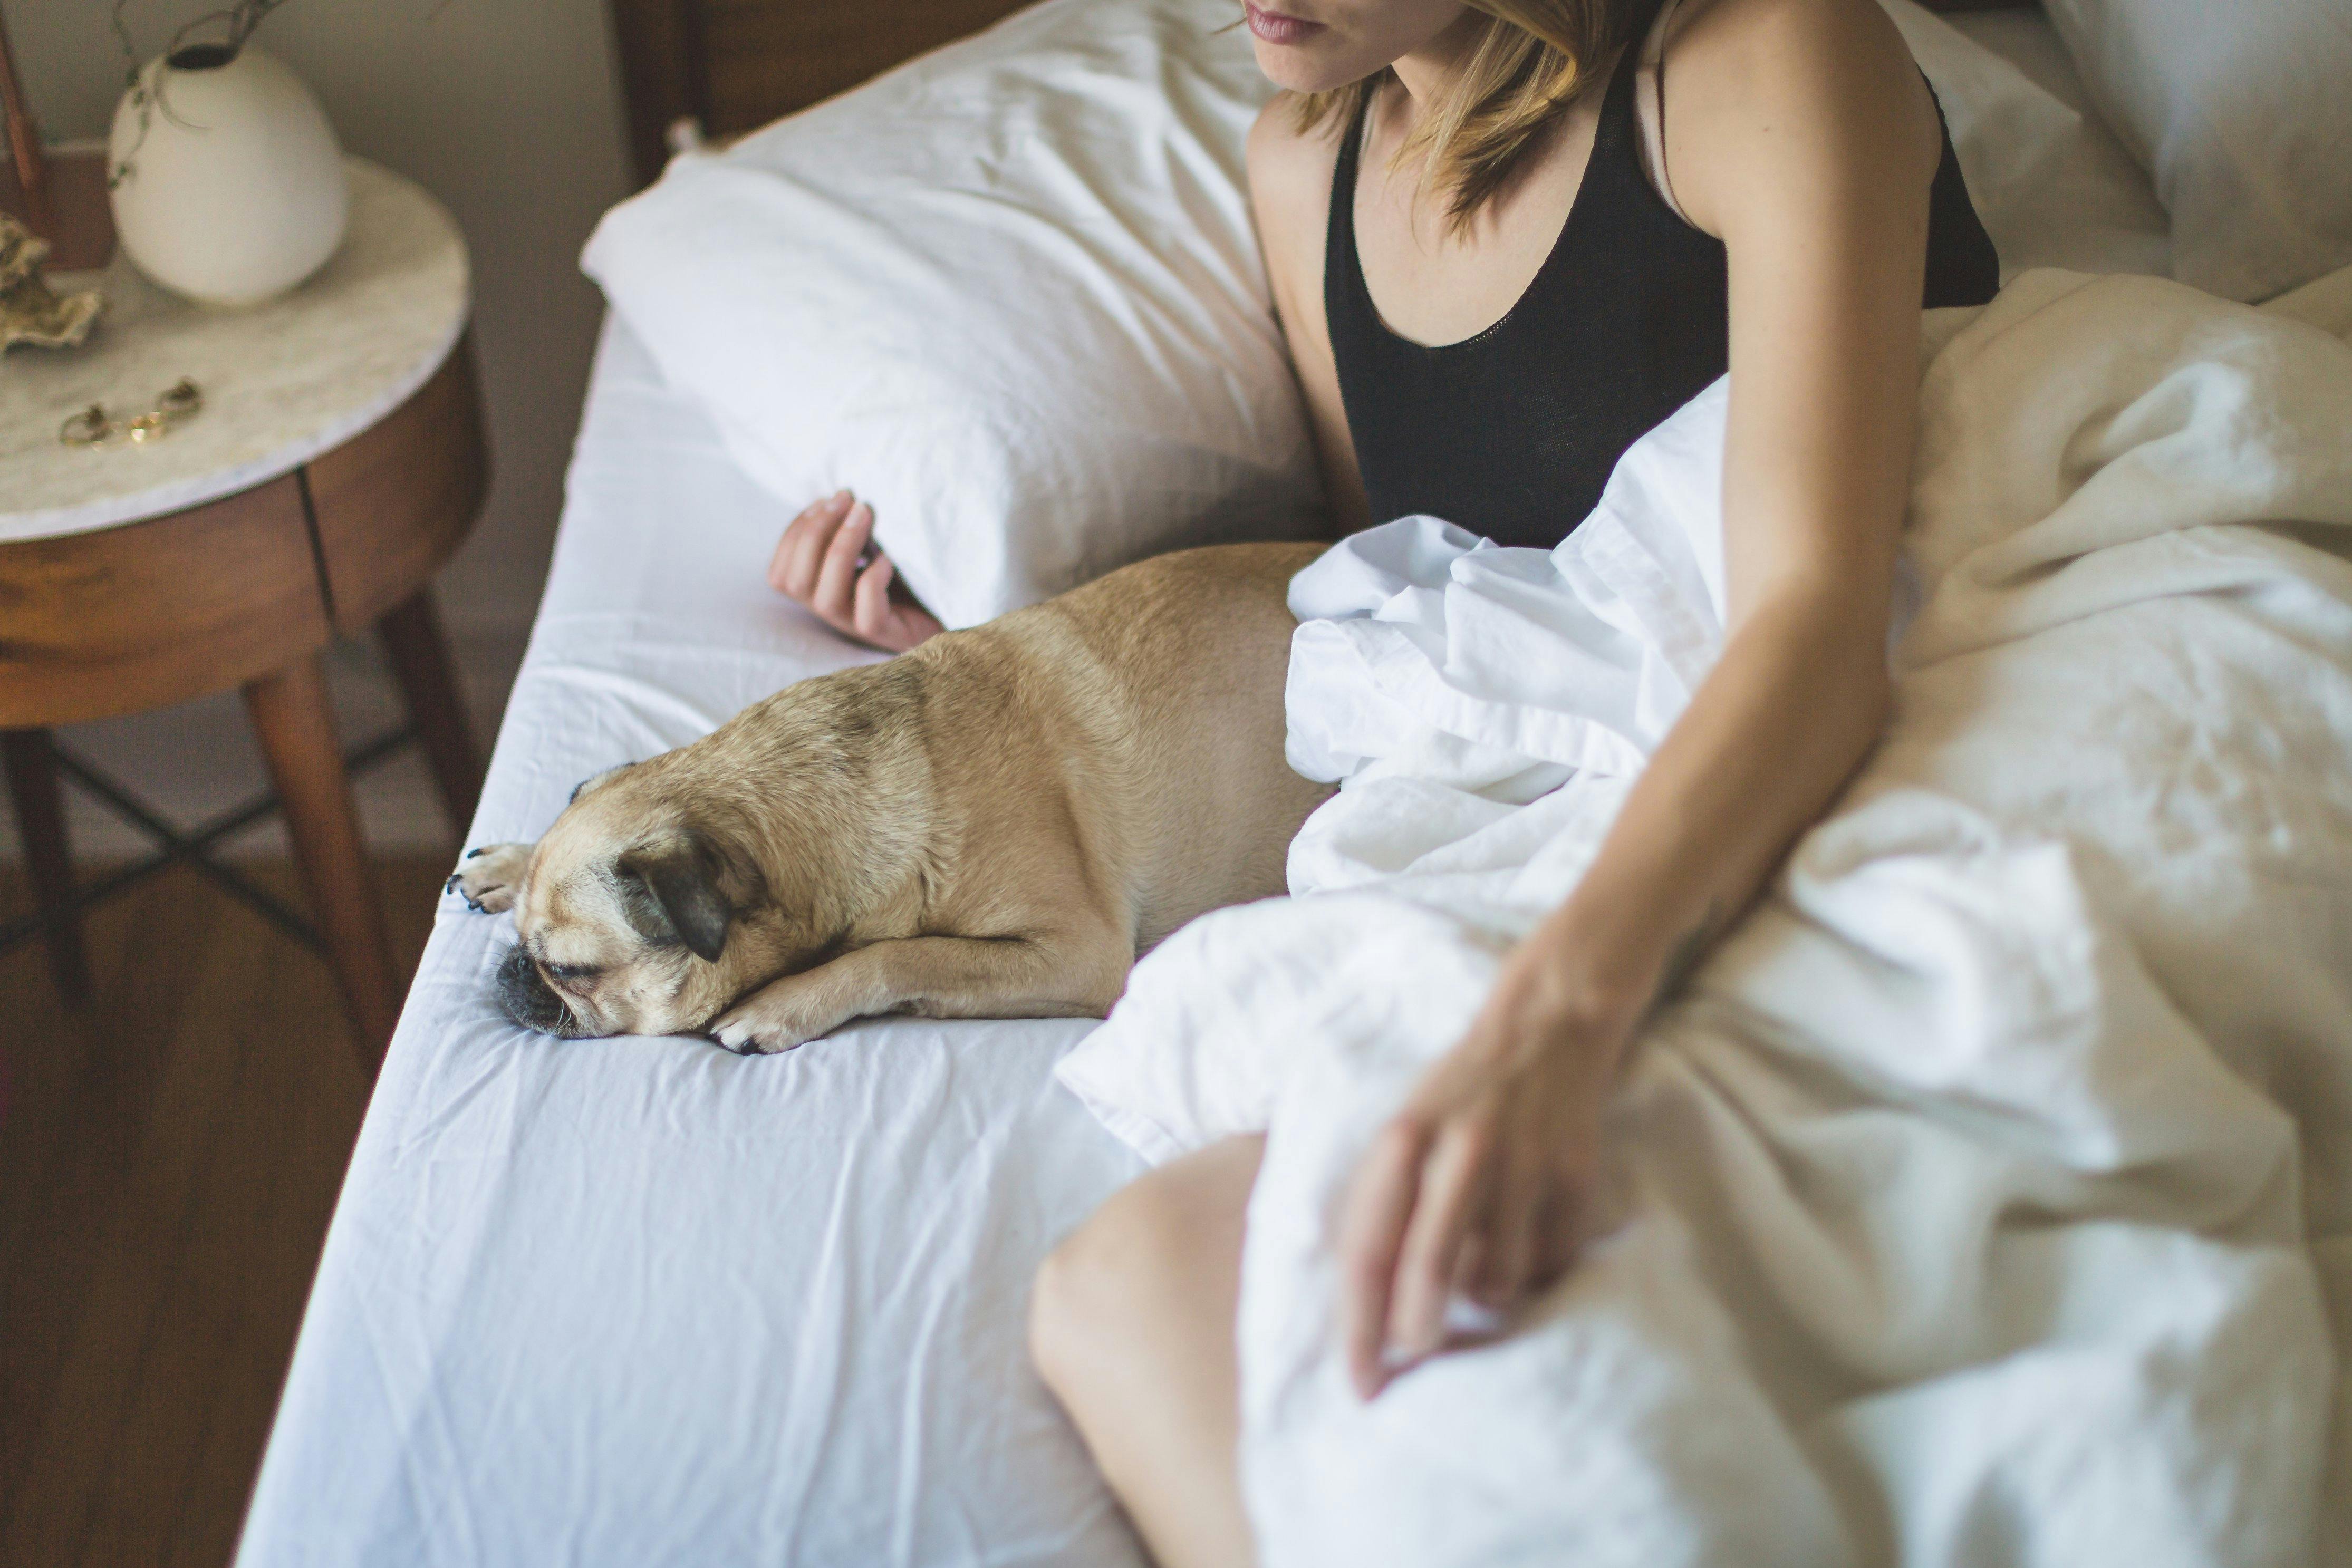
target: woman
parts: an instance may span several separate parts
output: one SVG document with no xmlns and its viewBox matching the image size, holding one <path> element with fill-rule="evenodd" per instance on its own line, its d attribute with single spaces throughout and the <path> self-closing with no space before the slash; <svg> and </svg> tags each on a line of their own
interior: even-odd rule
<svg viewBox="0 0 2352 1568">
<path fill-rule="evenodd" d="M 1875 739 L 1889 699 L 1883 647 L 1914 436 L 1919 309 L 1989 299 L 1998 275 L 1931 94 L 1876 0 L 1281 0 L 1289 11 L 1247 10 L 1261 68 L 1287 92 L 1261 116 L 1248 144 L 1252 193 L 1277 310 L 1306 398 L 1333 507 L 1344 526 L 1427 511 L 1508 544 L 1551 547 L 1587 513 L 1623 449 L 1730 366 L 1726 461 L 1727 636 L 1719 661 L 1642 776 L 1579 888 L 1514 954 L 1468 1034 L 1426 1077 L 1355 1173 L 1341 1217 L 1344 1343 L 1364 1397 L 1442 1347 L 1446 1301 L 1456 1289 L 1499 1307 L 1556 1277 L 1573 1252 L 1598 1161 L 1601 1115 L 1625 1045 L 1654 1002 L 1755 893 L 1792 840 L 1818 818 Z M 1118 1193 L 1046 1263 L 1032 1319 L 1034 1354 L 1163 1568 L 1244 1563 L 1253 1557 L 1236 1479 L 1234 1324 L 1243 1217 L 1261 1141 L 1244 1137 L 1167 1165 Z M 872 518 L 845 495 L 810 508 L 780 543 L 773 580 L 845 629 L 886 646 L 910 645 L 937 624 L 891 592 L 887 560 L 859 570 Z"/>
</svg>

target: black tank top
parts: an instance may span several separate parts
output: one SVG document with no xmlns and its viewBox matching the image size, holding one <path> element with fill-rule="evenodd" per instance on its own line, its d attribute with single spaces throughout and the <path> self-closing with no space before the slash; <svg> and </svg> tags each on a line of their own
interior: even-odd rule
<svg viewBox="0 0 2352 1568">
<path fill-rule="evenodd" d="M 1334 170 L 1326 252 L 1325 306 L 1339 388 L 1373 521 L 1429 512 L 1506 545 L 1553 548 L 1591 511 L 1622 452 L 1728 369 L 1727 248 L 1669 209 L 1641 166 L 1633 92 L 1642 47 L 1664 0 L 1646 0 L 1608 84 L 1582 182 L 1553 249 L 1519 300 L 1493 327 L 1456 343 L 1430 348 L 1398 336 L 1379 319 L 1361 271 L 1351 219 L 1364 114 L 1349 125 Z M 1998 257 L 1969 199 L 1947 128 L 1933 185 L 1923 308 L 1983 304 L 1999 287 Z"/>
</svg>

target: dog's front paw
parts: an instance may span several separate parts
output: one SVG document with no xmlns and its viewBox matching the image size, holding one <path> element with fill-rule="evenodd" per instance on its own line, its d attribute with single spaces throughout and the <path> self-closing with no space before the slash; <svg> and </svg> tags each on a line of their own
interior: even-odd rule
<svg viewBox="0 0 2352 1568">
<path fill-rule="evenodd" d="M 804 1034 L 747 1013 L 742 1008 L 722 1016 L 711 1028 L 711 1039 L 723 1049 L 740 1055 L 773 1054 L 794 1049 L 816 1036 Z"/>
<path fill-rule="evenodd" d="M 848 1019 L 837 1007 L 826 1005 L 815 987 L 786 980 L 777 982 L 740 1002 L 719 1016 L 709 1027 L 710 1037 L 724 1049 L 740 1055 L 780 1053 L 824 1036 Z"/>
<path fill-rule="evenodd" d="M 469 852 L 445 884 L 445 893 L 461 894 L 469 908 L 478 913 L 499 913 L 511 908 L 533 845 L 524 843 L 505 843 L 479 847 Z"/>
</svg>

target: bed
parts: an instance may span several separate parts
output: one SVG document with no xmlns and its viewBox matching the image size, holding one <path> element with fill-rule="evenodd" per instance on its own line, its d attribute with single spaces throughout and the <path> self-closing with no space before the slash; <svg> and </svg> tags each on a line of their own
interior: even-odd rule
<svg viewBox="0 0 2352 1568">
<path fill-rule="evenodd" d="M 1120 1518 L 1026 1363 L 1022 1330 L 1028 1277 L 1051 1243 L 1140 1166 L 1049 1077 L 1085 1023 L 861 1024 L 835 1038 L 845 1049 L 753 1061 L 664 1040 L 581 1041 L 559 1051 L 506 1021 L 488 986 L 508 934 L 446 902 L 374 1094 L 331 1232 L 241 1550 L 242 1563 L 1113 1563 L 1138 1561 Z M 477 839 L 530 837 L 587 773 L 687 741 L 762 694 L 864 656 L 776 601 L 762 580 L 777 509 L 729 465 L 706 422 L 665 389 L 616 322 L 599 345 L 550 583 L 477 820 Z M 678 512 L 701 518 L 704 548 L 680 553 L 645 520 Z"/>
<path fill-rule="evenodd" d="M 1143 1165 L 1053 1078 L 1088 1021 L 865 1021 L 787 1057 L 747 1060 L 675 1040 L 551 1041 L 512 1026 L 494 1006 L 490 979 L 509 932 L 446 899 L 354 1150 L 238 1552 L 245 1568 L 381 1563 L 991 1565 L 1141 1563 L 1138 1544 L 1027 1360 L 1023 1328 L 1030 1275 L 1053 1242 Z M 695 738 L 744 705 L 793 680 L 868 658 L 772 595 L 762 576 L 784 510 L 740 468 L 703 409 L 666 383 L 646 349 L 614 316 L 598 344 L 549 582 L 469 841 L 534 838 L 585 775 Z M 655 173 L 673 120 L 691 117 L 712 137 L 748 129 L 995 17 L 998 0 L 937 0 L 839 11 L 745 0 L 615 0 L 639 173 Z M 2039 240 L 2074 265 L 2161 271 L 2163 228 L 2143 175 L 2095 154 L 2074 174 L 2105 195 Z M 2083 101 L 2038 12 L 1964 17 L 1973 35 Z"/>
</svg>

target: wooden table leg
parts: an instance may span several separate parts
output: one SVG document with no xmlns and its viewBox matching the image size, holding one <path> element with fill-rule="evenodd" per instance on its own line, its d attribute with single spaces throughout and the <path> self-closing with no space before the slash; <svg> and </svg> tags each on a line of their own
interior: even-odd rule
<svg viewBox="0 0 2352 1568">
<path fill-rule="evenodd" d="M 4 762 L 26 865 L 47 927 L 45 935 L 55 983 L 61 997 L 71 1006 L 80 1007 L 90 998 L 91 983 L 79 915 L 68 907 L 75 888 L 58 772 L 46 728 L 0 730 L 0 762 Z"/>
<path fill-rule="evenodd" d="M 365 856 L 320 659 L 312 653 L 244 685 L 245 701 L 278 794 L 312 911 L 323 933 L 367 1070 L 373 1077 L 390 1039 L 402 1000 L 371 866 Z"/>
<path fill-rule="evenodd" d="M 377 623 L 454 832 L 461 836 L 467 831 L 478 806 L 483 770 L 475 747 L 446 643 L 429 588 L 424 588 L 394 609 Z"/>
</svg>

